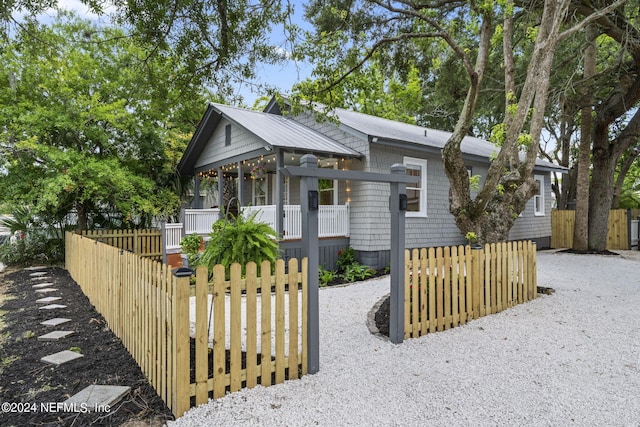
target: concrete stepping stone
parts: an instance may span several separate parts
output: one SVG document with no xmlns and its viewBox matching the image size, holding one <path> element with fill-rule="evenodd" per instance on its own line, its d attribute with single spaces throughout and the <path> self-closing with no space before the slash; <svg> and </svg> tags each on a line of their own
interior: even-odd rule
<svg viewBox="0 0 640 427">
<path fill-rule="evenodd" d="M 50 276 L 42 276 L 38 277 L 32 277 L 31 279 L 32 281 L 47 280 L 52 280 L 52 277 Z"/>
<path fill-rule="evenodd" d="M 64 308 L 68 307 L 66 305 L 54 304 L 43 306 L 38 308 L 41 310 L 51 310 L 60 308 Z"/>
<path fill-rule="evenodd" d="M 43 298 L 36 300 L 36 303 L 45 304 L 51 303 L 52 302 L 57 301 L 63 299 L 60 297 L 45 297 L 47 298 Z"/>
<path fill-rule="evenodd" d="M 54 285 L 54 283 L 48 282 L 44 282 L 46 283 L 41 283 L 34 285 L 32 285 L 32 288 L 36 288 L 36 289 L 49 287 Z"/>
<path fill-rule="evenodd" d="M 25 270 L 31 271 L 44 270 L 48 268 L 47 266 L 33 266 L 31 267 L 25 268 Z"/>
<path fill-rule="evenodd" d="M 40 277 L 44 276 L 48 274 L 47 272 L 32 272 L 34 273 L 30 273 L 30 277 Z"/>
<path fill-rule="evenodd" d="M 58 366 L 60 365 L 85 356 L 81 354 L 73 351 L 65 350 L 60 352 L 49 355 L 42 358 L 41 359 L 42 362 Z"/>
<path fill-rule="evenodd" d="M 40 324 L 46 326 L 57 326 L 65 323 L 71 321 L 71 319 L 65 318 L 54 318 L 49 320 L 41 322 Z"/>
<path fill-rule="evenodd" d="M 63 403 L 66 405 L 74 405 L 77 407 L 81 407 L 86 408 L 90 411 L 99 412 L 108 412 L 110 408 L 123 398 L 130 390 L 131 388 L 127 386 L 99 385 L 91 385 L 72 396 Z"/>
<path fill-rule="evenodd" d="M 38 289 L 34 292 L 44 294 L 54 292 L 59 290 L 56 288 L 41 288 L 43 289 Z"/>
<path fill-rule="evenodd" d="M 54 331 L 38 337 L 38 341 L 57 341 L 71 335 L 75 333 L 75 331 L 64 331 L 60 330 L 58 331 Z"/>
</svg>

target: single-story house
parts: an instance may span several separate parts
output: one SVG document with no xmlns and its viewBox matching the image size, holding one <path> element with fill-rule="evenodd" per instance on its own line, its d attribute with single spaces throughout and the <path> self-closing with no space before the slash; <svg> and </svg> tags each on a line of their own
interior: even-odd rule
<svg viewBox="0 0 640 427">
<path fill-rule="evenodd" d="M 318 120 L 317 114 L 310 112 L 294 115 L 284 114 L 274 97 L 263 112 L 210 103 L 179 164 L 179 173 L 195 177 L 195 194 L 200 194 L 205 184 L 213 182 L 213 199 L 194 198 L 191 208 L 219 208 L 233 195 L 247 211 L 259 210 L 262 219 L 271 223 L 282 238 L 281 246 L 289 256 L 299 256 L 300 236 L 299 179 L 285 177 L 278 169 L 284 165 L 299 165 L 301 156 L 310 152 L 319 158 L 319 167 L 382 173 L 389 173 L 392 164 L 401 163 L 407 166 L 407 173 L 421 178 L 418 186 L 407 186 L 408 208 L 406 215 L 406 246 L 410 248 L 465 244 L 465 240 L 449 211 L 449 184 L 441 158 L 441 150 L 451 133 L 394 121 L 338 108 L 331 112 L 337 120 Z M 361 263 L 377 268 L 384 268 L 389 262 L 390 237 L 389 186 L 381 183 L 320 180 L 320 216 L 321 255 L 326 268 L 332 268 L 339 249 L 348 246 L 354 247 Z M 550 242 L 552 197 L 550 173 L 564 168 L 539 159 L 534 170 L 534 178 L 540 182 L 540 193 L 531 199 L 511 230 L 510 240 L 531 239 L 541 247 L 548 247 Z M 471 175 L 485 175 L 496 147 L 487 141 L 467 136 L 462 143 L 462 151 Z"/>
</svg>

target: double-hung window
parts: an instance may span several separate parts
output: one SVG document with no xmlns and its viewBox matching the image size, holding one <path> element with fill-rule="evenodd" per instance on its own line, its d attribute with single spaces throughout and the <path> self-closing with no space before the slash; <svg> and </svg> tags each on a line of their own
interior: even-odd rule
<svg viewBox="0 0 640 427">
<path fill-rule="evenodd" d="M 418 177 L 419 181 L 414 184 L 407 184 L 406 189 L 408 202 L 406 216 L 409 217 L 427 217 L 427 195 L 426 191 L 427 185 L 427 180 L 426 176 L 427 170 L 427 160 L 409 157 L 404 157 L 403 162 L 407 169 L 405 174 L 412 176 Z"/>
<path fill-rule="evenodd" d="M 534 179 L 539 185 L 539 189 L 537 194 L 533 196 L 534 208 L 534 216 L 545 216 L 544 186 L 544 175 L 534 175 Z"/>
</svg>

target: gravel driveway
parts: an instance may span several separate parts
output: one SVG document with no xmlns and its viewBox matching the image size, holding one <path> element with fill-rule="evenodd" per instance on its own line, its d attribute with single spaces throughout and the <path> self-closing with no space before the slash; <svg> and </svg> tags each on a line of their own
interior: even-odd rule
<svg viewBox="0 0 640 427">
<path fill-rule="evenodd" d="M 538 253 L 538 285 L 555 288 L 556 292 L 492 316 L 481 318 L 461 327 L 394 345 L 370 334 L 366 325 L 367 313 L 378 300 L 390 290 L 388 278 L 337 288 L 324 289 L 320 291 L 321 361 L 320 373 L 276 386 L 241 391 L 193 409 L 169 426 L 217 425 L 222 426 L 347 426 L 455 426 L 537 425 L 546 426 L 640 426 L 640 261 L 640 252 L 624 251 L 622 256 L 575 255 L 547 252 Z"/>
</svg>

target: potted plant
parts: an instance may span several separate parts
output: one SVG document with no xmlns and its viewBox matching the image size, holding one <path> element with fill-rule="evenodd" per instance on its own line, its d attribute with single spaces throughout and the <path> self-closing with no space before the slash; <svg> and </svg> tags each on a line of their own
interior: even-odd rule
<svg viewBox="0 0 640 427">
<path fill-rule="evenodd" d="M 180 243 L 181 248 L 182 252 L 186 257 L 186 266 L 183 260 L 183 267 L 190 267 L 194 266 L 199 256 L 199 253 L 203 246 L 204 241 L 202 237 L 195 233 L 193 234 L 183 237 Z"/>
</svg>

